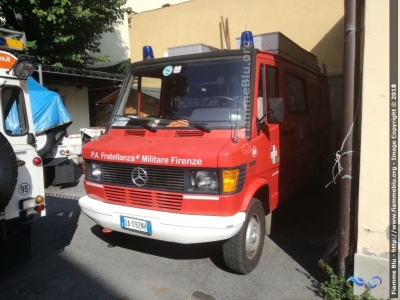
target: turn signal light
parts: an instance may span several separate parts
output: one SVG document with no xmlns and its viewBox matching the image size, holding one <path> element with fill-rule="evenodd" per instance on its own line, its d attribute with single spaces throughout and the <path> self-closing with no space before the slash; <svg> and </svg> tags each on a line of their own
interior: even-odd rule
<svg viewBox="0 0 400 300">
<path fill-rule="evenodd" d="M 35 200 L 36 204 L 43 204 L 44 202 L 44 197 L 40 195 L 38 196 L 37 196 Z"/>
<path fill-rule="evenodd" d="M 42 159 L 39 157 L 34 157 L 33 160 L 33 164 L 36 166 L 40 166 L 42 163 Z"/>
<path fill-rule="evenodd" d="M 235 170 L 227 170 L 223 171 L 223 192 L 226 193 L 234 192 L 235 191 L 239 173 L 239 170 L 237 169 L 233 169 Z"/>
<path fill-rule="evenodd" d="M 43 211 L 45 209 L 45 205 L 41 204 L 43 205 L 36 206 L 34 210 L 37 212 Z"/>
</svg>

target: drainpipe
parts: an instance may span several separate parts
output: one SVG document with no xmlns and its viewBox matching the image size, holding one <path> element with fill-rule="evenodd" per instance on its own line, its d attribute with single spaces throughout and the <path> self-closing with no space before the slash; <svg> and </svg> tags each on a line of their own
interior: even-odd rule
<svg viewBox="0 0 400 300">
<path fill-rule="evenodd" d="M 361 102 L 359 88 L 360 60 L 360 1 L 354 0 L 344 0 L 345 19 L 343 69 L 343 106 L 341 130 L 341 135 L 342 145 L 340 163 L 342 170 L 340 174 L 339 193 L 339 220 L 338 243 L 337 272 L 338 276 L 344 278 L 347 274 L 349 262 L 352 260 L 350 251 L 354 238 L 354 224 L 355 210 L 358 193 L 358 175 L 358 158 L 359 154 L 357 144 L 357 122 L 356 118 L 358 102 Z"/>
</svg>

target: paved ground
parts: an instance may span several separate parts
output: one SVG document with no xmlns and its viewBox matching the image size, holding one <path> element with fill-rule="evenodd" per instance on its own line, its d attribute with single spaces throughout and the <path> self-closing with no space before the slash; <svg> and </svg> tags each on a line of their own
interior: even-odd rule
<svg viewBox="0 0 400 300">
<path fill-rule="evenodd" d="M 32 227 L 32 259 L 0 275 L 0 299 L 132 299 L 136 300 L 159 299 L 193 299 L 200 300 L 227 299 L 308 299 L 318 299 L 318 283 L 327 279 L 317 266 L 317 262 L 324 252 L 330 237 L 336 229 L 337 213 L 337 188 L 331 185 L 328 189 L 320 189 L 310 184 L 305 186 L 273 212 L 272 235 L 266 238 L 263 253 L 258 267 L 250 275 L 243 276 L 232 274 L 225 270 L 220 252 L 218 243 L 186 246 L 115 233 L 104 235 L 96 224 L 80 211 L 77 199 L 85 193 L 82 183 L 81 169 L 76 168 L 78 181 L 74 185 L 59 187 L 48 187 L 47 195 L 48 216 L 39 220 Z"/>
</svg>

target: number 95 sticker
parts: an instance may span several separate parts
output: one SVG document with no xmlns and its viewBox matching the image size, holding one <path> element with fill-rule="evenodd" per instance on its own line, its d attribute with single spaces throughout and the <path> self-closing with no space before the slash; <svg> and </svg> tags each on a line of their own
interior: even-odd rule
<svg viewBox="0 0 400 300">
<path fill-rule="evenodd" d="M 22 183 L 18 188 L 18 190 L 19 194 L 23 195 L 27 195 L 30 191 L 30 189 L 31 189 L 29 184 L 27 183 Z"/>
</svg>

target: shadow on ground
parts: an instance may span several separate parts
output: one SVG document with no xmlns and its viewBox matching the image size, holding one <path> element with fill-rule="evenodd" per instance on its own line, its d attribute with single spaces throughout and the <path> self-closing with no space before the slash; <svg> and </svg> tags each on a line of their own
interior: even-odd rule
<svg viewBox="0 0 400 300">
<path fill-rule="evenodd" d="M 310 278 L 312 287 L 318 283 L 311 281 L 311 276 L 320 282 L 326 280 L 326 276 L 318 266 L 318 261 L 322 257 L 337 226 L 338 214 L 337 186 L 332 185 L 327 188 L 319 187 L 310 182 L 305 185 L 283 203 L 273 212 L 272 223 L 272 232 L 270 239 L 307 271 L 304 275 Z M 93 234 L 104 241 L 110 247 L 119 247 L 156 256 L 179 260 L 197 259 L 208 258 L 220 269 L 227 271 L 223 260 L 221 248 L 223 242 L 217 242 L 201 244 L 183 245 L 123 234 L 119 232 L 103 233 L 100 226 L 96 225 L 91 228 Z"/>
<path fill-rule="evenodd" d="M 102 228 L 98 225 L 96 225 L 91 228 L 93 234 L 108 244 L 108 247 L 119 247 L 130 250 L 170 259 L 179 260 L 192 260 L 208 258 L 220 269 L 227 271 L 226 267 L 225 267 L 221 251 L 223 242 L 215 242 L 196 244 L 180 244 L 156 240 L 126 234 L 114 231 L 110 233 L 103 233 Z"/>
<path fill-rule="evenodd" d="M 302 187 L 289 198 L 285 201 L 273 212 L 272 219 L 272 233 L 270 237 L 275 243 L 300 265 L 313 277 L 320 282 L 328 279 L 318 266 L 318 262 L 322 257 L 327 248 L 330 241 L 336 230 L 338 222 L 338 186 L 331 184 L 326 188 L 321 185 L 317 185 L 310 181 Z"/>
<path fill-rule="evenodd" d="M 77 201 L 64 198 L 48 196 L 46 199 L 47 203 L 47 216 L 38 220 L 32 227 L 32 258 L 0 273 L 0 299 L 33 299 L 58 299 L 62 300 L 73 299 L 127 299 L 121 297 L 119 292 L 107 286 L 87 271 L 87 267 L 72 263 L 68 259 L 68 255 L 62 255 L 64 251 L 71 243 L 76 231 L 80 214 L 80 208 Z"/>
</svg>

